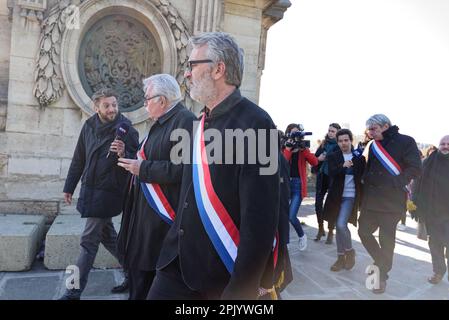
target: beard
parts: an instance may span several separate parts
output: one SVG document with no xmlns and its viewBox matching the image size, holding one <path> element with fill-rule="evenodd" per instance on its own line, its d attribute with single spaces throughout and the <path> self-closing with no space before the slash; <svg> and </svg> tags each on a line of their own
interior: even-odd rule
<svg viewBox="0 0 449 320">
<path fill-rule="evenodd" d="M 198 102 L 207 106 L 208 103 L 216 98 L 217 94 L 217 90 L 214 86 L 213 80 L 211 76 L 210 72 L 204 72 L 200 78 L 196 80 L 192 80 L 190 84 L 190 95 L 192 99 Z"/>
<path fill-rule="evenodd" d="M 98 112 L 98 115 L 100 119 L 103 123 L 109 123 L 113 122 L 116 118 L 118 114 L 117 112 L 111 113 L 106 113 Z"/>
</svg>

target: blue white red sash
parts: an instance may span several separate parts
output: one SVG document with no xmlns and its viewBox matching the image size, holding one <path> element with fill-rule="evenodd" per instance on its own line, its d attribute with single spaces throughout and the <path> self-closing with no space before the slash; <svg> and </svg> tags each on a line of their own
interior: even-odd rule
<svg viewBox="0 0 449 320">
<path fill-rule="evenodd" d="M 143 191 L 145 197 L 147 201 L 150 206 L 160 217 L 164 221 L 171 225 L 175 217 L 175 213 L 167 199 L 163 193 L 162 190 L 158 184 L 141 182 L 141 187 Z M 147 136 L 137 154 L 138 159 L 147 160 L 146 156 L 144 152 L 144 147 L 147 141 L 148 137 Z"/>
<path fill-rule="evenodd" d="M 391 156 L 384 148 L 379 141 L 373 141 L 372 145 L 371 143 L 371 148 L 373 152 L 376 157 L 390 174 L 397 176 L 401 173 L 402 170 L 398 163 Z"/>
<path fill-rule="evenodd" d="M 279 234 L 277 230 L 275 237 L 273 245 L 273 258 L 274 268 L 276 268 L 278 260 L 278 256 L 279 242 Z"/>
<path fill-rule="evenodd" d="M 229 273 L 232 273 L 237 253 L 237 249 L 240 241 L 239 232 L 229 214 L 217 195 L 213 187 L 210 175 L 205 146 L 204 135 L 204 115 L 195 133 L 193 148 L 193 182 L 196 201 L 201 220 L 210 239 L 213 245 Z"/>
<path fill-rule="evenodd" d="M 200 217 L 206 232 L 219 256 L 229 273 L 233 272 L 235 261 L 240 240 L 239 232 L 230 215 L 218 197 L 213 187 L 211 179 L 204 138 L 204 120 L 204 115 L 196 131 L 193 146 L 193 182 L 196 201 Z M 273 243 L 273 250 L 274 264 L 277 265 L 278 251 L 278 237 Z"/>
</svg>

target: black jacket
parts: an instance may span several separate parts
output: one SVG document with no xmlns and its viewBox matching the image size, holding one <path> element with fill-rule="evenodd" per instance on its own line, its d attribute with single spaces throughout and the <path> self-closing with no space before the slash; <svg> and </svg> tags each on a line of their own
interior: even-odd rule
<svg viewBox="0 0 449 320">
<path fill-rule="evenodd" d="M 423 163 L 423 171 L 422 176 L 413 183 L 413 200 L 417 207 L 416 211 L 412 213 L 418 218 L 420 222 L 425 222 L 428 235 L 441 242 L 449 245 L 449 233 L 447 228 L 449 227 L 449 155 L 444 155 L 438 151 L 434 151 Z"/>
<path fill-rule="evenodd" d="M 402 173 L 398 176 L 394 176 L 388 172 L 382 164 L 373 153 L 370 147 L 366 168 L 362 179 L 364 186 L 363 196 L 361 210 L 370 210 L 382 212 L 402 213 L 406 211 L 406 206 L 407 194 L 406 187 L 412 179 L 417 178 L 421 173 L 422 164 L 421 163 L 420 154 L 415 141 L 412 137 L 400 134 L 397 126 L 392 126 L 382 134 L 384 138 L 381 143 L 385 150 L 392 156 L 402 169 Z"/>
<path fill-rule="evenodd" d="M 154 271 L 163 241 L 170 225 L 161 219 L 148 203 L 141 188 L 141 182 L 158 184 L 173 209 L 176 210 L 179 202 L 179 193 L 182 174 L 182 164 L 174 164 L 170 159 L 170 152 L 177 141 L 170 141 L 170 134 L 176 129 L 184 129 L 191 133 L 192 123 L 197 117 L 180 103 L 167 113 L 158 119 L 152 126 L 148 134 L 148 139 L 145 145 L 144 151 L 147 159 L 141 163 L 139 175 L 134 181 L 134 185 L 126 199 L 122 217 L 122 221 L 118 239 L 119 256 L 123 258 L 122 265 L 126 268 L 131 268 L 146 271 Z"/>
<path fill-rule="evenodd" d="M 332 181 L 330 185 L 323 212 L 323 218 L 332 225 L 335 225 L 340 209 L 344 187 L 346 172 L 346 168 L 343 167 L 344 159 L 342 151 L 339 150 L 329 155 L 328 159 L 329 171 L 329 175 Z M 362 155 L 361 157 L 352 157 L 354 177 L 354 181 L 356 192 L 355 200 L 352 213 L 349 219 L 350 223 L 357 225 L 357 215 L 362 192 L 361 180 L 366 161 Z"/>
<path fill-rule="evenodd" d="M 217 195 L 229 213 L 240 233 L 240 242 L 233 273 L 229 274 L 212 244 L 205 230 L 198 212 L 192 180 L 192 165 L 184 165 L 179 205 L 176 219 L 165 240 L 158 263 L 158 269 L 162 268 L 178 257 L 183 278 L 188 286 L 210 298 L 239 299 L 256 299 L 263 271 L 270 256 L 278 221 L 279 201 L 279 170 L 271 175 L 259 175 L 260 164 L 249 164 L 245 156 L 245 164 L 221 164 L 213 163 L 209 165 L 212 183 Z M 205 120 L 205 129 L 212 128 L 217 129 L 224 138 L 224 129 L 276 129 L 268 114 L 256 105 L 240 95 L 239 90 L 235 90 L 232 94 L 219 104 Z M 266 138 L 260 141 L 268 146 L 269 142 L 269 133 Z M 225 156 L 225 142 L 221 153 Z M 235 143 L 233 143 L 234 159 L 235 161 Z M 278 154 L 275 159 L 277 165 Z M 245 151 L 249 150 L 245 145 Z"/>
<path fill-rule="evenodd" d="M 131 127 L 131 122 L 125 117 L 120 112 L 114 122 L 107 124 L 101 124 L 97 114 L 94 115 L 87 120 L 83 126 L 76 146 L 68 173 L 63 192 L 73 194 L 80 179 L 81 179 L 81 188 L 79 198 L 77 204 L 77 209 L 83 218 L 89 217 L 102 218 L 108 218 L 118 215 L 122 210 L 122 204 L 126 189 L 126 183 L 128 175 L 127 171 L 117 165 L 117 155 L 113 153 L 107 158 L 110 147 L 116 135 L 116 130 L 122 122 L 126 122 L 130 127 L 128 133 L 124 138 L 126 158 L 135 158 L 138 142 L 138 133 L 135 129 Z"/>
</svg>

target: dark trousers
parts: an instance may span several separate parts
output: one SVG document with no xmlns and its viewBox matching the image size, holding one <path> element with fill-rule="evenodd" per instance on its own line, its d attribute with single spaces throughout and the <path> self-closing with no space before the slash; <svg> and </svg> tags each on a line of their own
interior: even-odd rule
<svg viewBox="0 0 449 320">
<path fill-rule="evenodd" d="M 374 260 L 374 264 L 379 267 L 380 273 L 380 280 L 385 282 L 388 278 L 388 273 L 392 267 L 395 244 L 396 227 L 403 214 L 401 213 L 392 213 L 380 212 L 369 210 L 363 210 L 360 215 L 358 233 L 362 243 L 370 255 Z M 379 228 L 379 241 L 378 243 L 373 234 Z"/>
<path fill-rule="evenodd" d="M 80 273 L 80 288 L 82 292 L 87 284 L 89 273 L 93 265 L 101 242 L 107 250 L 116 258 L 118 259 L 117 254 L 117 234 L 114 228 L 111 218 L 87 218 L 84 231 L 83 232 L 80 243 L 81 249 L 76 266 L 78 266 Z"/>
<path fill-rule="evenodd" d="M 135 269 L 128 270 L 129 284 L 129 300 L 145 300 L 148 294 L 150 288 L 153 282 L 154 276 L 155 278 L 156 271 L 146 271 Z"/>
<path fill-rule="evenodd" d="M 444 275 L 449 265 L 449 260 L 448 249 L 437 237 L 429 236 L 429 247 L 432 259 L 433 272 L 437 274 Z M 447 266 L 445 259 L 445 248 L 446 252 Z"/>
<path fill-rule="evenodd" d="M 315 210 L 317 218 L 318 223 L 320 226 L 323 225 L 324 220 L 323 217 L 323 205 L 325 196 L 328 191 L 330 182 L 329 176 L 323 173 L 319 173 L 317 174 L 316 183 L 315 206 Z M 335 226 L 328 224 L 328 228 L 329 230 L 333 230 Z"/>
<path fill-rule="evenodd" d="M 155 278 L 147 296 L 147 300 L 202 300 L 206 298 L 198 292 L 191 289 L 184 283 L 179 265 L 179 259 L 175 258 L 171 263 L 161 270 L 157 270 Z"/>
</svg>

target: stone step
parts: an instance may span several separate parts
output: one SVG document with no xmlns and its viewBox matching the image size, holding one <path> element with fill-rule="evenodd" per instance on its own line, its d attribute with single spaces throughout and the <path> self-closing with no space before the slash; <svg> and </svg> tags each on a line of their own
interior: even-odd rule
<svg viewBox="0 0 449 320">
<path fill-rule="evenodd" d="M 80 238 L 85 226 L 86 219 L 82 219 L 79 215 L 66 214 L 68 215 L 60 215 L 55 219 L 46 236 L 44 264 L 48 269 L 55 270 L 65 269 L 70 265 L 74 265 L 77 261 L 80 251 Z M 120 264 L 101 244 L 94 263 L 94 268 L 119 268 Z M 121 215 L 112 219 L 116 230 L 120 230 Z"/>
<path fill-rule="evenodd" d="M 29 270 L 31 267 L 44 236 L 45 228 L 45 217 L 38 215 L 22 215 L 0 214 L 0 271 L 22 271 Z"/>
</svg>

